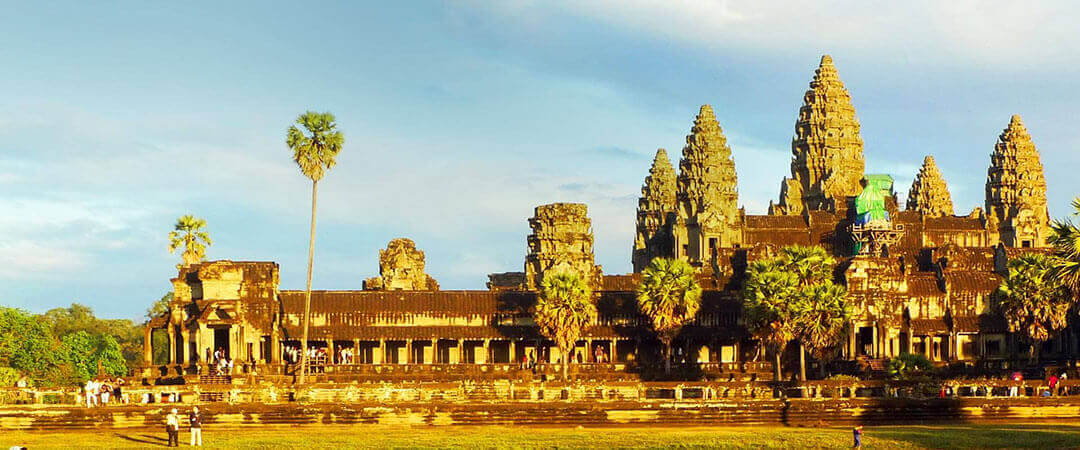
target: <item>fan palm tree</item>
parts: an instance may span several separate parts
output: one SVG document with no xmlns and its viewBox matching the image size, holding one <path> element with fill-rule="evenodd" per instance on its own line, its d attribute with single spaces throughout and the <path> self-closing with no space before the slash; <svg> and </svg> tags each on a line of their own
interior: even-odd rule
<svg viewBox="0 0 1080 450">
<path fill-rule="evenodd" d="M 1038 362 L 1038 352 L 1040 345 L 1066 326 L 1068 314 L 1073 302 L 1065 287 L 1051 279 L 1050 272 L 1057 263 L 1056 258 L 1041 254 L 1026 254 L 1008 262 L 1008 274 L 999 287 L 1001 313 L 1005 316 L 1010 332 L 1018 332 L 1032 343 L 1029 358 L 1031 362 Z"/>
<path fill-rule="evenodd" d="M 832 271 L 835 261 L 824 248 L 817 246 L 807 246 L 793 245 L 782 248 L 779 257 L 779 262 L 781 269 L 795 274 L 800 289 L 794 292 L 794 305 L 815 301 L 813 294 L 818 286 L 833 286 Z M 799 338 L 799 344 L 800 380 L 806 381 L 805 368 L 806 339 Z M 803 308 L 814 308 L 814 305 L 808 305 Z"/>
<path fill-rule="evenodd" d="M 846 302 L 847 291 L 844 287 L 828 282 L 800 289 L 797 300 L 794 305 L 797 336 L 804 348 L 808 349 L 821 363 L 820 368 L 822 378 L 825 374 L 824 362 L 830 358 L 836 345 L 840 343 L 844 335 L 845 326 L 850 319 L 851 311 Z M 804 370 L 805 362 L 800 354 L 801 364 Z"/>
<path fill-rule="evenodd" d="M 211 246 L 212 242 L 208 234 L 204 229 L 208 223 L 203 219 L 197 218 L 189 214 L 179 218 L 174 226 L 174 230 L 169 233 L 169 252 L 174 254 L 177 249 L 183 248 L 182 256 L 183 266 L 187 266 L 201 262 L 205 257 L 206 247 Z"/>
<path fill-rule="evenodd" d="M 702 290 L 696 278 L 696 271 L 685 259 L 657 258 L 653 259 L 643 271 L 642 280 L 638 287 L 636 296 L 639 309 L 644 316 L 650 320 L 653 329 L 664 347 L 664 361 L 665 373 L 670 373 L 671 351 L 671 343 L 682 327 L 693 320 L 700 308 Z"/>
<path fill-rule="evenodd" d="M 598 313 L 592 291 L 585 279 L 576 273 L 568 272 L 553 272 L 545 275 L 542 279 L 540 293 L 534 312 L 534 320 L 543 335 L 554 342 L 563 356 L 562 370 L 564 379 L 567 377 L 568 367 L 576 344 L 587 327 L 597 323 Z"/>
<path fill-rule="evenodd" d="M 1072 293 L 1074 300 L 1080 300 L 1080 228 L 1069 219 L 1063 219 L 1052 224 L 1052 233 L 1048 241 L 1055 247 L 1055 254 L 1059 259 L 1051 271 L 1052 278 L 1069 289 Z M 1072 206 L 1075 210 L 1073 215 L 1080 216 L 1080 196 L 1072 200 Z"/>
<path fill-rule="evenodd" d="M 777 258 L 752 262 L 746 269 L 746 277 L 743 288 L 742 316 L 748 330 L 767 348 L 773 349 L 774 357 L 774 380 L 779 381 L 781 377 L 781 356 L 783 349 L 795 336 L 795 312 L 793 308 L 794 293 L 798 288 L 798 280 L 794 273 L 783 269 Z"/>
<path fill-rule="evenodd" d="M 832 271 L 835 261 L 824 248 L 817 246 L 807 246 L 794 245 L 781 248 L 779 262 L 784 270 L 792 271 L 796 275 L 799 286 L 808 286 L 832 280 Z"/>
<path fill-rule="evenodd" d="M 287 129 L 286 145 L 293 151 L 293 158 L 303 175 L 312 181 L 312 195 L 308 261 L 303 322 L 302 343 L 302 355 L 298 383 L 303 384 L 308 363 L 307 356 L 311 292 L 316 220 L 317 186 L 327 171 L 335 166 L 337 156 L 343 147 L 344 136 L 337 128 L 334 116 L 328 112 L 320 113 L 308 111 L 298 117 L 296 124 L 302 126 L 303 131 L 294 124 Z"/>
</svg>

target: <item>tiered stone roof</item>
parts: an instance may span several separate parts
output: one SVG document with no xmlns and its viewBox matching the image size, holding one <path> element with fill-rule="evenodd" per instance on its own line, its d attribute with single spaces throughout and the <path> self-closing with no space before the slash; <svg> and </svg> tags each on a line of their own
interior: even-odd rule
<svg viewBox="0 0 1080 450">
<path fill-rule="evenodd" d="M 986 184 L 986 211 L 1000 226 L 1001 240 L 1010 246 L 1043 246 L 1048 233 L 1048 215 L 1046 193 L 1046 183 L 1038 152 L 1019 115 L 1013 115 L 1008 125 L 1000 136 L 992 154 Z"/>
<path fill-rule="evenodd" d="M 574 272 L 588 280 L 595 290 L 601 282 L 602 268 L 594 263 L 593 240 L 591 221 L 588 217 L 586 205 L 577 203 L 554 203 L 536 207 L 533 217 L 528 220 L 533 233 L 527 237 L 528 251 L 525 263 L 525 287 L 531 290 L 539 288 L 546 272 Z"/>
<path fill-rule="evenodd" d="M 386 249 L 379 251 L 379 262 L 380 276 L 367 279 L 364 283 L 364 290 L 438 290 L 439 286 L 435 279 L 425 273 L 425 257 L 424 252 L 418 249 L 414 241 L 406 238 L 398 238 L 390 241 Z"/>
<path fill-rule="evenodd" d="M 865 163 L 859 123 L 848 92 L 841 80 L 830 56 L 824 55 L 804 99 L 795 128 L 795 135 L 792 142 L 791 178 L 785 178 L 782 184 L 779 204 L 770 205 L 770 214 L 801 214 L 804 209 L 815 210 L 831 210 L 843 205 L 846 197 L 857 195 L 861 190 L 860 181 L 864 173 Z"/>
<path fill-rule="evenodd" d="M 670 244 L 667 234 L 663 232 L 665 222 L 669 213 L 674 212 L 676 201 L 676 173 L 664 148 L 657 150 L 653 163 L 641 189 L 641 195 L 637 212 L 637 232 L 635 236 L 633 262 L 636 271 L 640 271 L 649 262 L 649 255 L 669 252 Z"/>
<path fill-rule="evenodd" d="M 717 214 L 731 221 L 736 216 L 738 196 L 736 171 L 729 147 L 710 105 L 702 105 L 696 118 L 683 150 L 677 182 L 677 196 L 680 214 L 690 223 L 696 222 L 698 217 L 706 213 Z"/>
<path fill-rule="evenodd" d="M 920 212 L 927 216 L 936 217 L 954 215 L 952 199 L 944 179 L 932 156 L 927 155 L 924 159 L 923 164 L 913 182 L 908 194 L 907 209 Z"/>
</svg>

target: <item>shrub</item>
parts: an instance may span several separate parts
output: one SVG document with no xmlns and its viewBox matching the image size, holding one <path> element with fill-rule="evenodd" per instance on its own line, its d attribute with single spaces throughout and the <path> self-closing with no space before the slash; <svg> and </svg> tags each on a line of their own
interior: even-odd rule
<svg viewBox="0 0 1080 450">
<path fill-rule="evenodd" d="M 889 378 L 897 380 L 908 380 L 913 378 L 929 376 L 933 374 L 935 368 L 932 362 L 923 355 L 917 354 L 904 353 L 897 357 L 888 360 L 886 364 L 886 372 Z"/>
</svg>

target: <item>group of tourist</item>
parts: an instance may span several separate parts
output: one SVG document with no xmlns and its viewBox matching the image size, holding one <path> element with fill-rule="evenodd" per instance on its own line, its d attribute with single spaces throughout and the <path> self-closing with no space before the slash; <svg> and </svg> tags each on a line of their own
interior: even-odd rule
<svg viewBox="0 0 1080 450">
<path fill-rule="evenodd" d="M 177 409 L 174 407 L 166 417 L 166 430 L 168 437 L 168 446 L 176 448 L 179 444 L 179 432 L 181 419 Z M 197 406 L 194 406 L 188 417 L 190 432 L 190 446 L 202 446 L 202 433 L 201 431 L 202 417 Z"/>
<path fill-rule="evenodd" d="M 534 370 L 537 365 L 536 351 L 530 349 L 527 354 L 522 356 L 520 363 L 520 368 L 524 370 Z M 602 346 L 596 346 L 593 353 L 592 363 L 603 364 L 611 362 L 608 355 Z M 579 364 L 585 362 L 585 356 L 580 350 L 573 353 L 570 358 L 572 363 Z M 559 361 L 561 364 L 561 357 Z"/>
<path fill-rule="evenodd" d="M 111 402 L 124 404 L 128 403 L 126 396 L 124 396 L 122 388 L 126 383 L 123 378 L 117 377 L 118 378 L 89 379 L 84 386 L 84 399 L 87 408 L 99 406 L 105 406 Z"/>
<path fill-rule="evenodd" d="M 355 364 L 354 356 L 354 350 L 349 347 L 339 347 L 336 353 L 335 364 L 344 364 L 348 365 Z"/>
<path fill-rule="evenodd" d="M 325 372 L 325 368 L 328 358 L 328 353 L 326 347 L 313 347 L 308 347 L 307 351 L 309 370 L 316 372 Z M 283 353 L 283 360 L 288 364 L 299 364 L 304 351 L 296 346 L 285 346 Z M 344 356 L 339 348 L 338 357 L 338 361 L 341 361 Z M 347 357 L 349 362 L 344 364 L 351 364 L 352 356 L 351 350 Z"/>
<path fill-rule="evenodd" d="M 218 375 L 231 374 L 233 369 L 233 361 L 226 353 L 223 347 L 218 347 L 213 354 L 212 362 L 213 361 L 212 369 L 214 375 Z"/>
</svg>

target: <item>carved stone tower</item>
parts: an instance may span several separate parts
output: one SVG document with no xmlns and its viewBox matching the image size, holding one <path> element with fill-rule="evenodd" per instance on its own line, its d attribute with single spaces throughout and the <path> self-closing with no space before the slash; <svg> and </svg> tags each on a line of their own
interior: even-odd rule
<svg viewBox="0 0 1080 450">
<path fill-rule="evenodd" d="M 594 263 L 593 236 L 586 204 L 570 203 L 554 203 L 536 207 L 533 217 L 528 220 L 533 233 L 527 237 L 528 252 L 525 263 L 525 287 L 531 291 L 539 288 L 545 274 L 549 272 L 573 272 L 580 275 L 589 282 L 593 289 L 599 288 L 602 275 L 602 268 Z"/>
<path fill-rule="evenodd" d="M 792 142 L 791 178 L 785 178 L 782 183 L 779 204 L 770 204 L 770 214 L 800 215 L 804 210 L 834 210 L 845 207 L 846 198 L 859 194 L 862 190 L 860 182 L 864 174 L 865 164 L 860 128 L 849 94 L 839 77 L 831 57 L 824 55 L 804 99 L 795 128 L 795 135 Z"/>
<path fill-rule="evenodd" d="M 687 257 L 691 263 L 700 264 L 709 262 L 718 248 L 741 244 L 741 232 L 738 228 L 739 212 L 737 206 L 738 196 L 736 171 L 731 155 L 731 150 L 710 106 L 703 104 L 696 118 L 683 150 L 677 186 L 678 217 L 674 232 L 675 238 L 675 257 Z"/>
<path fill-rule="evenodd" d="M 932 156 L 926 156 L 920 169 L 909 191 L 906 209 L 918 211 L 927 216 L 936 217 L 954 214 L 953 203 L 945 181 Z"/>
<path fill-rule="evenodd" d="M 1046 183 L 1038 152 L 1019 115 L 1013 115 L 1009 124 L 1000 136 L 991 157 L 991 164 L 987 175 L 985 204 L 988 215 L 997 223 L 1001 242 L 1011 247 L 1043 247 L 1049 234 Z"/>
<path fill-rule="evenodd" d="M 417 249 L 415 242 L 406 238 L 398 238 L 390 241 L 386 249 L 379 251 L 379 264 L 380 276 L 367 279 L 363 284 L 364 290 L 439 290 L 439 286 L 435 279 L 425 273 L 425 256 L 423 251 Z"/>
<path fill-rule="evenodd" d="M 632 256 L 633 272 L 640 272 L 655 256 L 666 256 L 672 254 L 672 238 L 670 230 L 669 215 L 673 218 L 676 204 L 676 173 L 664 148 L 657 150 L 653 163 L 641 189 L 642 196 L 640 197 L 637 213 L 637 229 Z"/>
</svg>

